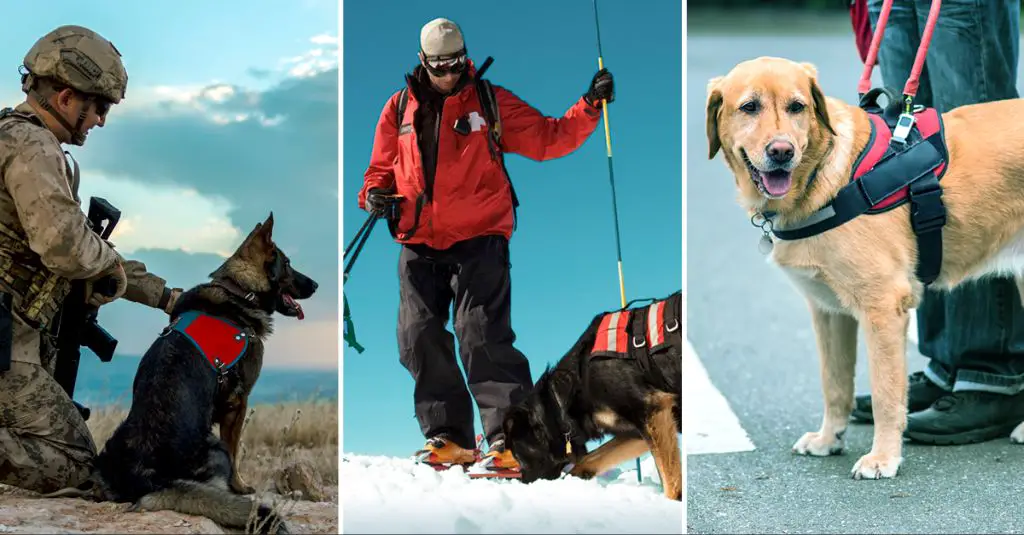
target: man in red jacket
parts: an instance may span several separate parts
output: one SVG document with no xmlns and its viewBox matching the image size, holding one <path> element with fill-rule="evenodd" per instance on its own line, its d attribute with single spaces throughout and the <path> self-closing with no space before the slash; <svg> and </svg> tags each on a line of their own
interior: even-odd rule
<svg viewBox="0 0 1024 535">
<path fill-rule="evenodd" d="M 476 68 L 467 57 L 461 29 L 449 19 L 434 19 L 421 29 L 419 63 L 405 78 L 409 89 L 403 117 L 397 117 L 401 91 L 390 96 L 377 123 L 371 160 L 358 199 L 359 207 L 378 214 L 391 213 L 389 227 L 402 248 L 399 259 L 400 299 L 398 326 L 399 359 L 415 380 L 414 399 L 416 414 L 427 443 L 416 454 L 430 464 L 470 464 L 476 460 L 470 392 L 477 403 L 489 448 L 488 461 L 499 468 L 516 468 L 515 461 L 503 447 L 501 421 L 507 408 L 522 399 L 533 384 L 528 360 L 514 345 L 515 338 L 510 319 L 509 241 L 514 227 L 513 192 L 502 161 L 502 153 L 511 152 L 539 161 L 562 157 L 579 148 L 595 129 L 601 116 L 601 100 L 613 101 L 613 79 L 604 68 L 595 75 L 586 94 L 577 100 L 560 119 L 545 116 L 506 89 L 493 85 L 501 132 L 500 151 L 493 153 L 488 143 L 489 129 L 474 83 Z M 464 382 L 456 361 L 452 336 L 445 328 L 454 301 L 454 328 L 468 380 Z"/>
</svg>

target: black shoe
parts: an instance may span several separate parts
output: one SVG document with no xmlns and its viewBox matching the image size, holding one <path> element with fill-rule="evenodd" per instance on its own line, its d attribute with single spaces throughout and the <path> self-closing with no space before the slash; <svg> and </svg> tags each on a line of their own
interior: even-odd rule
<svg viewBox="0 0 1024 535">
<path fill-rule="evenodd" d="M 953 445 L 977 443 L 1008 436 L 1012 430 L 1024 420 L 1024 394 L 1009 395 L 978 391 L 963 391 L 949 394 L 939 399 L 929 409 L 909 415 L 904 436 L 915 441 L 936 445 Z"/>
<path fill-rule="evenodd" d="M 922 371 L 911 374 L 908 378 L 908 412 L 912 413 L 927 409 L 937 400 L 949 393 L 928 379 Z M 855 396 L 855 405 L 851 415 L 855 419 L 866 422 L 873 422 L 871 396 L 867 395 Z"/>
</svg>

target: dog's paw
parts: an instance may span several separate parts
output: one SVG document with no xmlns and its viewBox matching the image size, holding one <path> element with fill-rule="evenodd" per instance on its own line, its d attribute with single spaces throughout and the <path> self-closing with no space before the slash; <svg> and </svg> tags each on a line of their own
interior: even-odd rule
<svg viewBox="0 0 1024 535">
<path fill-rule="evenodd" d="M 1020 444 L 1024 444 L 1024 421 L 1012 431 L 1010 435 L 1010 439 L 1012 443 Z"/>
<path fill-rule="evenodd" d="M 903 459 L 899 456 L 895 456 L 877 453 L 870 453 L 861 457 L 854 466 L 851 473 L 854 479 L 873 479 L 892 478 L 896 476 Z"/>
<path fill-rule="evenodd" d="M 844 442 L 841 436 L 836 434 L 828 436 L 824 436 L 819 432 L 808 432 L 795 443 L 792 449 L 793 452 L 801 455 L 826 456 L 838 454 L 842 453 L 844 446 Z"/>
</svg>

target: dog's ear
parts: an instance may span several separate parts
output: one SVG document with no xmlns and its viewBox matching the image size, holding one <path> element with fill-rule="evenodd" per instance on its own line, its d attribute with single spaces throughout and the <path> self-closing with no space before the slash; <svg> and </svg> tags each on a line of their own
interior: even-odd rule
<svg viewBox="0 0 1024 535">
<path fill-rule="evenodd" d="M 272 211 L 263 223 L 259 225 L 259 236 L 265 243 L 269 250 L 273 248 L 273 241 L 272 236 L 274 220 Z"/>
<path fill-rule="evenodd" d="M 263 223 L 263 231 L 269 240 L 272 236 L 274 220 L 273 212 L 271 211 L 268 216 L 268 217 Z"/>
<path fill-rule="evenodd" d="M 252 239 L 249 245 L 254 251 L 268 258 L 270 253 L 276 248 L 272 238 L 273 224 L 273 213 L 262 223 L 257 223 L 252 235 Z"/>
<path fill-rule="evenodd" d="M 816 117 L 821 125 L 827 129 L 832 135 L 836 135 L 829 118 L 826 100 L 817 80 L 817 70 L 814 64 L 807 62 L 802 62 L 800 65 L 807 75 L 809 79 L 812 98 Z"/>
<path fill-rule="evenodd" d="M 514 405 L 508 409 L 502 423 L 503 433 L 506 438 L 506 443 L 510 443 L 515 435 L 514 433 L 522 429 L 528 429 L 530 425 L 529 418 L 529 411 L 520 405 Z"/>
<path fill-rule="evenodd" d="M 718 76 L 709 80 L 707 87 L 706 126 L 706 130 L 709 147 L 709 159 L 713 159 L 721 147 L 721 143 L 718 131 L 718 114 L 723 101 L 723 96 L 721 91 L 718 87 L 719 83 L 724 77 Z"/>
</svg>

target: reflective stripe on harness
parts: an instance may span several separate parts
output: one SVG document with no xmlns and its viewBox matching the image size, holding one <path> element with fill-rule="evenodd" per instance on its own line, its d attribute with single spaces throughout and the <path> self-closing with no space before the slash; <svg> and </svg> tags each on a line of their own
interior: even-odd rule
<svg viewBox="0 0 1024 535">
<path fill-rule="evenodd" d="M 778 223 L 775 213 L 766 213 L 765 217 L 771 221 L 773 235 L 782 240 L 797 240 L 823 233 L 863 214 L 879 214 L 909 202 L 911 224 L 918 243 L 917 277 L 927 286 L 938 277 L 942 262 L 942 229 L 946 221 L 946 209 L 941 199 L 942 189 L 939 182 L 947 169 L 948 151 L 945 141 L 941 115 L 933 108 L 918 107 L 914 112 L 915 122 L 905 143 L 893 139 L 892 131 L 898 121 L 869 101 L 867 109 L 871 127 L 870 139 L 853 167 L 854 171 L 849 184 L 843 187 L 832 201 L 803 221 L 785 226 Z"/>
</svg>

